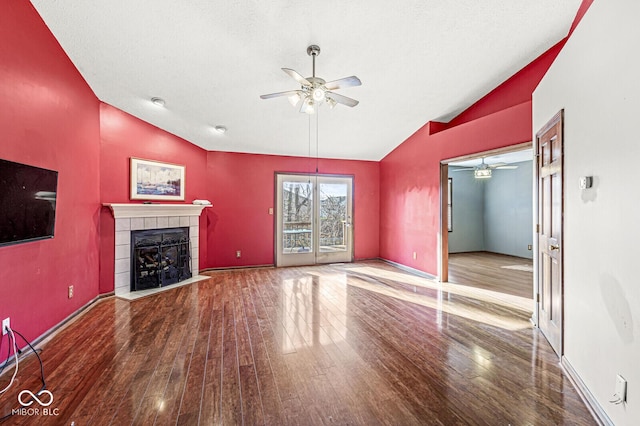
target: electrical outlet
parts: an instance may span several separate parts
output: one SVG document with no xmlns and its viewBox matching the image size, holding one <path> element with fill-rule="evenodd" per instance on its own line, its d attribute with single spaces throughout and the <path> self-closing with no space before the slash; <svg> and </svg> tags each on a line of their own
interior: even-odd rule
<svg viewBox="0 0 640 426">
<path fill-rule="evenodd" d="M 6 335 L 7 333 L 7 328 L 10 328 L 10 318 L 8 317 L 2 321 L 2 335 Z"/>
<path fill-rule="evenodd" d="M 238 250 L 236 252 L 236 258 L 241 258 L 241 252 L 242 251 Z"/>
<path fill-rule="evenodd" d="M 74 294 L 74 287 L 75 286 L 72 285 L 68 286 L 68 297 L 69 299 L 73 298 Z"/>
<path fill-rule="evenodd" d="M 533 250 L 532 249 L 532 245 L 530 244 L 527 246 L 529 251 Z"/>
<path fill-rule="evenodd" d="M 618 375 L 616 376 L 616 380 L 615 391 L 614 396 L 618 398 L 619 403 L 621 403 L 626 402 L 627 382 L 622 376 Z"/>
</svg>

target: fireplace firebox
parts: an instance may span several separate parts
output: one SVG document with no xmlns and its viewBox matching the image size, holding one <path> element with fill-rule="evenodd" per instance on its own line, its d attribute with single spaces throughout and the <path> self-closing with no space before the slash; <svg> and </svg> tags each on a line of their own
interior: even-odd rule
<svg viewBox="0 0 640 426">
<path fill-rule="evenodd" d="M 155 229 L 131 232 L 131 291 L 162 287 L 191 278 L 189 227 L 181 228 Z"/>
</svg>

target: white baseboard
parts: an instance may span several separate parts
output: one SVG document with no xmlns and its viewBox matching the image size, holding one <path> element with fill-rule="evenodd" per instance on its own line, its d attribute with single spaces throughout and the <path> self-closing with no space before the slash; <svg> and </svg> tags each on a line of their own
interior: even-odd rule
<svg viewBox="0 0 640 426">
<path fill-rule="evenodd" d="M 433 280 L 437 280 L 437 277 L 433 275 L 427 273 L 411 267 L 395 262 L 382 258 L 378 259 L 389 264 L 390 264 L 398 268 L 406 271 L 418 276 L 429 279 Z"/>
<path fill-rule="evenodd" d="M 569 362 L 566 357 L 562 356 L 560 365 L 576 389 L 579 395 L 595 419 L 600 425 L 609 426 L 615 426 L 604 410 L 584 383 L 574 368 Z"/>
</svg>

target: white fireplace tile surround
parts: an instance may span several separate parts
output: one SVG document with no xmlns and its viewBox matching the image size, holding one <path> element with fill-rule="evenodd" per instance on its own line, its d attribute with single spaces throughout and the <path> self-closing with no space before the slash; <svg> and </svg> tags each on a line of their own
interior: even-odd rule
<svg viewBox="0 0 640 426">
<path fill-rule="evenodd" d="M 192 278 L 188 280 L 162 288 L 162 290 L 208 278 L 198 276 L 199 270 L 199 217 L 205 205 L 179 204 L 123 204 L 107 203 L 103 204 L 111 209 L 115 219 L 115 248 L 114 271 L 114 288 L 116 296 L 133 299 L 147 295 L 157 291 L 157 289 L 130 292 L 131 238 L 131 231 L 161 229 L 179 227 L 189 227 L 189 234 L 191 250 L 191 268 Z"/>
</svg>

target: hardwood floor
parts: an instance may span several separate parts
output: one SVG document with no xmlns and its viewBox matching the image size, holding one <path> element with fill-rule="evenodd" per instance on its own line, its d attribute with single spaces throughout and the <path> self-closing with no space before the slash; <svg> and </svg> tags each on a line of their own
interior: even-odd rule
<svg viewBox="0 0 640 426">
<path fill-rule="evenodd" d="M 526 298 L 533 299 L 533 261 L 529 259 L 488 252 L 461 253 L 449 254 L 449 282 L 467 285 Z"/>
<path fill-rule="evenodd" d="M 558 359 L 542 336 L 529 323 L 530 313 L 491 291 L 456 285 L 443 285 L 411 275 L 382 262 L 372 261 L 341 265 L 237 270 L 212 272 L 210 279 L 131 302 L 115 298 L 105 299 L 44 344 L 42 353 L 48 388 L 52 393 L 57 416 L 13 415 L 6 424 L 144 425 L 159 424 L 252 424 L 451 425 L 596 424 L 567 378 L 560 371 Z M 39 368 L 33 355 L 20 363 L 19 381 L 0 400 L 0 416 L 17 407 L 17 394 L 23 389 L 39 389 Z M 10 378 L 6 373 L 0 381 L 3 388 Z"/>
</svg>

